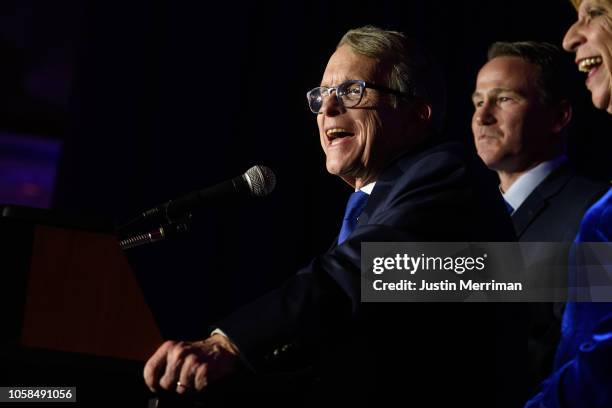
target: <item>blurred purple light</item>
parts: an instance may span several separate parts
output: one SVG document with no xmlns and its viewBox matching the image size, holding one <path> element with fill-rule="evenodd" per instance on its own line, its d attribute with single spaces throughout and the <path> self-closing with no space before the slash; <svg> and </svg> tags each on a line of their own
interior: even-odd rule
<svg viewBox="0 0 612 408">
<path fill-rule="evenodd" d="M 43 208 L 50 208 L 55 185 L 57 170 L 61 149 L 61 141 L 16 133 L 0 132 L 0 204 L 15 204 Z"/>
</svg>

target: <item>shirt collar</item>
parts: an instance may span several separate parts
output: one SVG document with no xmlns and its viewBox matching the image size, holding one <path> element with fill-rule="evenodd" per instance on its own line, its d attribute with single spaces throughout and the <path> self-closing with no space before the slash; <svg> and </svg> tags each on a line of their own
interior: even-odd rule
<svg viewBox="0 0 612 408">
<path fill-rule="evenodd" d="M 515 210 L 519 208 L 526 199 L 546 177 L 567 160 L 567 156 L 563 155 L 552 160 L 546 161 L 539 164 L 523 174 L 514 182 L 506 192 L 502 192 L 503 197 Z"/>
<path fill-rule="evenodd" d="M 372 182 L 368 184 L 362 187 L 362 188 L 358 190 L 361 191 L 369 195 L 371 195 L 373 189 L 376 183 L 377 182 Z"/>
</svg>

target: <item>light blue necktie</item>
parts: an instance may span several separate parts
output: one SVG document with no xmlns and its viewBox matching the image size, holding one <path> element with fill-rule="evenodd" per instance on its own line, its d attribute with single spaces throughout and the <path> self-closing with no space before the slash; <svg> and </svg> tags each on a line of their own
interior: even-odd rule
<svg viewBox="0 0 612 408">
<path fill-rule="evenodd" d="M 347 205 L 338 239 L 338 245 L 342 244 L 354 230 L 357 224 L 359 215 L 365 209 L 369 195 L 361 191 L 356 191 L 350 195 Z"/>
</svg>

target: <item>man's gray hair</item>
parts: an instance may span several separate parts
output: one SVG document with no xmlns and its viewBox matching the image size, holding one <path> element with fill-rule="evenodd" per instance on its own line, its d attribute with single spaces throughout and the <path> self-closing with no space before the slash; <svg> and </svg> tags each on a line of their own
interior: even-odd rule
<svg viewBox="0 0 612 408">
<path fill-rule="evenodd" d="M 400 32 L 387 30 L 368 25 L 363 27 L 349 30 L 338 43 L 337 47 L 348 45 L 356 53 L 377 60 L 381 65 L 381 72 L 386 73 L 389 88 L 403 92 L 415 97 L 422 98 L 431 104 L 434 126 L 439 130 L 443 125 L 446 108 L 446 91 L 445 82 L 440 69 L 434 65 L 429 57 L 417 43 Z M 401 103 L 401 98 L 395 100 L 395 104 Z"/>
<path fill-rule="evenodd" d="M 560 48 L 552 44 L 544 42 L 526 41 L 522 42 L 495 42 L 488 48 L 488 61 L 498 57 L 518 57 L 538 67 L 539 74 L 536 80 L 536 86 L 540 95 L 541 102 L 548 105 L 557 103 L 568 98 L 567 85 L 566 87 L 568 62 Z"/>
</svg>

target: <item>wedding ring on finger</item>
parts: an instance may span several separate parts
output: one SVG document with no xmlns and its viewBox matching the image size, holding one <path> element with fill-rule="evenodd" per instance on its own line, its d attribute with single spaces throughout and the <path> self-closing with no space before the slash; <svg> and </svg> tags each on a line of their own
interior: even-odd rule
<svg viewBox="0 0 612 408">
<path fill-rule="evenodd" d="M 177 381 L 176 386 L 177 390 L 180 387 L 185 389 L 189 389 L 190 387 L 186 386 L 188 385 L 183 384 L 179 381 Z"/>
</svg>

